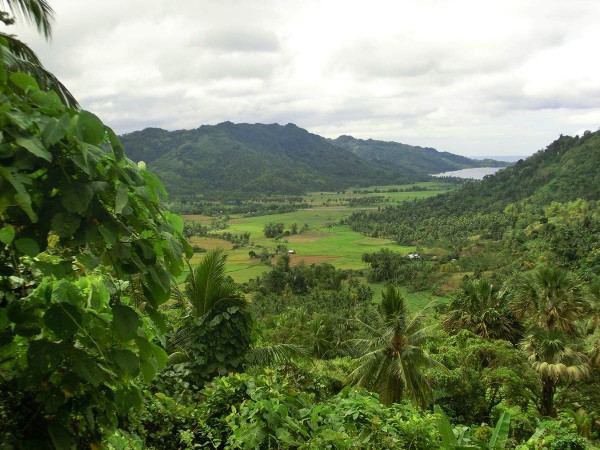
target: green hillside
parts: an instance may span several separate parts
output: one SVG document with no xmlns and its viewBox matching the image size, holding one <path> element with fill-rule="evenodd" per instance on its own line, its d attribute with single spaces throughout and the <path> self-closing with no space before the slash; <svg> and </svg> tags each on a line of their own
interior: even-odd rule
<svg viewBox="0 0 600 450">
<path fill-rule="evenodd" d="M 446 152 L 440 152 L 435 149 L 409 145 L 395 142 L 382 141 L 370 139 L 366 140 L 358 139 L 348 136 L 341 136 L 331 142 L 336 145 L 347 150 L 364 159 L 376 161 L 383 161 L 405 167 L 409 167 L 418 172 L 431 174 L 476 167 L 504 167 L 510 164 L 506 162 L 488 159 L 477 160 Z"/>
<path fill-rule="evenodd" d="M 391 167 L 379 162 L 370 162 L 353 155 L 322 138 L 294 125 L 235 124 L 226 122 L 215 126 L 203 126 L 194 130 L 167 131 L 158 129 L 147 129 L 122 136 L 128 157 L 136 161 L 144 160 L 148 165 L 163 181 L 169 193 L 174 197 L 190 195 L 230 192 L 293 194 L 321 190 L 336 190 L 351 186 L 403 183 L 424 180 L 425 176 L 408 168 Z"/>
<path fill-rule="evenodd" d="M 562 136 L 543 150 L 480 181 L 472 181 L 464 184 L 458 189 L 446 194 L 393 207 L 388 207 L 376 212 L 357 212 L 347 220 L 354 229 L 369 235 L 392 238 L 404 245 L 436 242 L 456 251 L 463 249 L 477 236 L 492 239 L 516 239 L 524 242 L 539 232 L 538 225 L 543 225 L 546 241 L 550 232 L 561 229 L 562 225 L 551 227 L 545 225 L 554 223 L 555 216 L 569 210 L 568 202 L 585 201 L 585 209 L 594 212 L 600 196 L 600 132 L 586 132 L 582 137 Z M 595 246 L 588 236 L 596 236 L 596 231 L 590 229 L 583 235 L 573 239 L 573 245 L 578 241 L 581 248 L 584 242 L 591 248 L 573 250 L 595 260 L 592 254 Z M 578 205 L 578 214 L 588 215 Z M 568 245 L 561 241 L 560 245 L 564 250 Z M 567 232 L 563 231 L 561 236 L 566 236 Z"/>
<path fill-rule="evenodd" d="M 300 194 L 309 191 L 337 191 L 352 186 L 384 185 L 405 183 L 425 180 L 429 174 L 470 167 L 476 167 L 503 164 L 489 160 L 479 161 L 429 148 L 414 147 L 392 142 L 365 141 L 343 136 L 335 140 L 329 140 L 291 124 L 283 126 L 276 124 L 236 124 L 225 122 L 214 126 L 205 125 L 193 130 L 168 131 L 155 128 L 150 128 L 121 136 L 128 155 L 134 161 L 142 160 L 161 178 L 172 198 L 211 197 L 243 193 L 248 194 Z"/>
</svg>

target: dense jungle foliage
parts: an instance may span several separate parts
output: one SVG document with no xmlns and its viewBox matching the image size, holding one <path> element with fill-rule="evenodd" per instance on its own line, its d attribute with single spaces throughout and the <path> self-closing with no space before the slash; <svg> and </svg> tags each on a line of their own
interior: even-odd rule
<svg viewBox="0 0 600 450">
<path fill-rule="evenodd" d="M 480 183 L 473 183 L 452 194 L 370 214 L 355 214 L 349 222 L 367 232 L 421 243 L 424 251 L 409 255 L 389 250 L 363 254 L 364 271 L 341 270 L 328 263 L 292 264 L 287 249 L 265 259 L 266 273 L 238 286 L 225 272 L 226 253 L 220 249 L 209 251 L 183 275 L 192 250 L 185 236 L 199 232 L 163 207 L 166 193 L 158 177 L 126 157 L 121 141 L 99 118 L 69 102 L 59 86 L 38 82 L 44 72 L 23 72 L 9 38 L 0 36 L 0 412 L 0 449 L 176 449 L 180 448 L 417 449 L 589 449 L 600 441 L 600 309 L 598 184 L 595 153 L 600 149 L 598 132 L 575 138 L 562 137 L 546 150 Z M 418 309 L 403 292 L 433 287 L 450 298 Z M 43 0 L 29 2 L 24 10 L 42 28 L 51 10 Z M 285 228 L 273 221 L 264 232 L 285 233 Z M 366 281 L 385 283 L 380 295 Z"/>
</svg>

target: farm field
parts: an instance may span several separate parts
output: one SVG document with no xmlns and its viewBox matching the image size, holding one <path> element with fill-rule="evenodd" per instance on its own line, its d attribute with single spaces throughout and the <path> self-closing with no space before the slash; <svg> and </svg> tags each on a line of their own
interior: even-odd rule
<svg viewBox="0 0 600 450">
<path fill-rule="evenodd" d="M 369 266 L 361 260 L 363 253 L 373 253 L 385 248 L 398 252 L 408 253 L 419 251 L 415 246 L 399 246 L 389 239 L 369 238 L 339 223 L 355 211 L 377 208 L 377 204 L 367 207 L 350 207 L 346 205 L 349 198 L 383 196 L 392 198 L 394 202 L 410 201 L 416 198 L 435 195 L 448 191 L 453 185 L 439 182 L 427 182 L 414 185 L 394 186 L 375 186 L 367 188 L 349 189 L 342 193 L 326 192 L 309 193 L 305 199 L 312 207 L 287 213 L 252 217 L 233 215 L 228 220 L 228 228 L 220 232 L 235 234 L 250 233 L 249 245 L 234 248 L 231 242 L 213 237 L 192 237 L 190 241 L 192 245 L 208 250 L 220 247 L 227 251 L 227 272 L 237 283 L 244 283 L 261 275 L 270 268 L 258 259 L 249 256 L 250 250 L 259 253 L 264 248 L 273 250 L 282 245 L 296 252 L 290 255 L 292 265 L 303 262 L 309 265 L 314 263 L 327 262 L 341 269 L 362 270 Z M 287 231 L 293 223 L 300 229 L 304 226 L 308 227 L 307 231 L 278 239 L 266 238 L 263 233 L 264 228 L 267 223 L 282 223 Z M 209 224 L 211 219 L 205 216 L 183 215 L 184 220 Z M 411 294 L 407 294 L 413 304 L 423 307 L 430 301 Z M 409 189 L 414 186 L 428 189 L 419 191 L 387 192 L 382 191 Z M 192 265 L 198 262 L 204 253 L 196 253 L 191 261 Z M 383 286 L 373 284 L 377 299 Z M 352 193 L 359 189 L 362 193 Z"/>
</svg>

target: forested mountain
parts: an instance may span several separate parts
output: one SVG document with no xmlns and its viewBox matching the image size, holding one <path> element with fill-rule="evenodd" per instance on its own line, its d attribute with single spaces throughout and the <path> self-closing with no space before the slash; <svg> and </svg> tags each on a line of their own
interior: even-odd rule
<svg viewBox="0 0 600 450">
<path fill-rule="evenodd" d="M 440 152 L 433 148 L 408 145 L 396 142 L 382 141 L 370 139 L 366 140 L 353 138 L 352 136 L 341 136 L 331 142 L 336 145 L 343 148 L 362 158 L 369 160 L 383 161 L 405 167 L 410 167 L 417 172 L 428 173 L 437 173 L 475 167 L 505 167 L 510 163 L 488 159 L 476 160 L 447 152 Z"/>
<path fill-rule="evenodd" d="M 236 124 L 227 122 L 214 126 L 202 126 L 198 129 L 168 132 L 160 129 L 148 129 L 122 136 L 128 157 L 136 161 L 144 160 L 153 171 L 161 178 L 170 194 L 175 197 L 199 193 L 206 194 L 218 192 L 275 193 L 298 194 L 312 190 L 336 190 L 351 186 L 403 183 L 423 179 L 422 175 L 409 169 L 397 168 L 378 162 L 368 162 L 333 145 L 323 138 L 291 124 L 286 125 Z"/>
<path fill-rule="evenodd" d="M 549 219 L 551 204 L 563 204 L 581 199 L 594 204 L 600 197 L 600 132 L 587 132 L 581 137 L 562 136 L 547 147 L 525 160 L 520 160 L 513 166 L 505 168 L 481 181 L 470 181 L 453 192 L 435 197 L 384 209 L 379 212 L 357 212 L 348 219 L 352 227 L 367 234 L 392 237 L 400 243 L 429 242 L 435 241 L 445 243 L 456 249 L 462 248 L 472 236 L 479 235 L 497 239 L 502 238 L 507 229 L 534 227 L 533 222 L 545 224 Z"/>
<path fill-rule="evenodd" d="M 406 155 L 393 161 L 385 158 L 375 158 L 370 154 L 348 152 L 350 142 L 378 142 L 374 141 L 359 141 L 345 136 L 332 141 L 311 133 L 294 125 L 236 124 L 225 122 L 215 126 L 206 125 L 194 130 L 165 131 L 154 127 L 124 135 L 122 139 L 128 157 L 135 161 L 143 160 L 162 180 L 173 198 L 203 194 L 230 192 L 299 194 L 307 191 L 326 190 L 338 190 L 352 186 L 381 185 L 411 182 L 425 179 L 427 174 L 485 164 L 471 159 L 427 149 L 392 143 L 383 143 L 397 146 L 386 152 Z"/>
</svg>

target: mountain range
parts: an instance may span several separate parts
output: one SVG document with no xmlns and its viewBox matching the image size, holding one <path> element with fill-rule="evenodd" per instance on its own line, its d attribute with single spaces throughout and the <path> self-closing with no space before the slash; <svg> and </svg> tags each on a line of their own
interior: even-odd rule
<svg viewBox="0 0 600 450">
<path fill-rule="evenodd" d="M 311 133 L 293 124 L 237 124 L 225 122 L 214 126 L 204 125 L 196 129 L 171 131 L 155 128 L 149 128 L 120 136 L 128 157 L 134 161 L 145 161 L 149 169 L 160 177 L 172 198 L 208 196 L 230 192 L 243 193 L 301 194 L 308 191 L 339 190 L 354 186 L 385 185 L 414 182 L 428 179 L 429 174 L 482 166 L 503 166 L 509 163 L 490 160 L 476 160 L 432 149 L 391 142 L 356 139 L 346 135 L 333 140 Z"/>
</svg>

